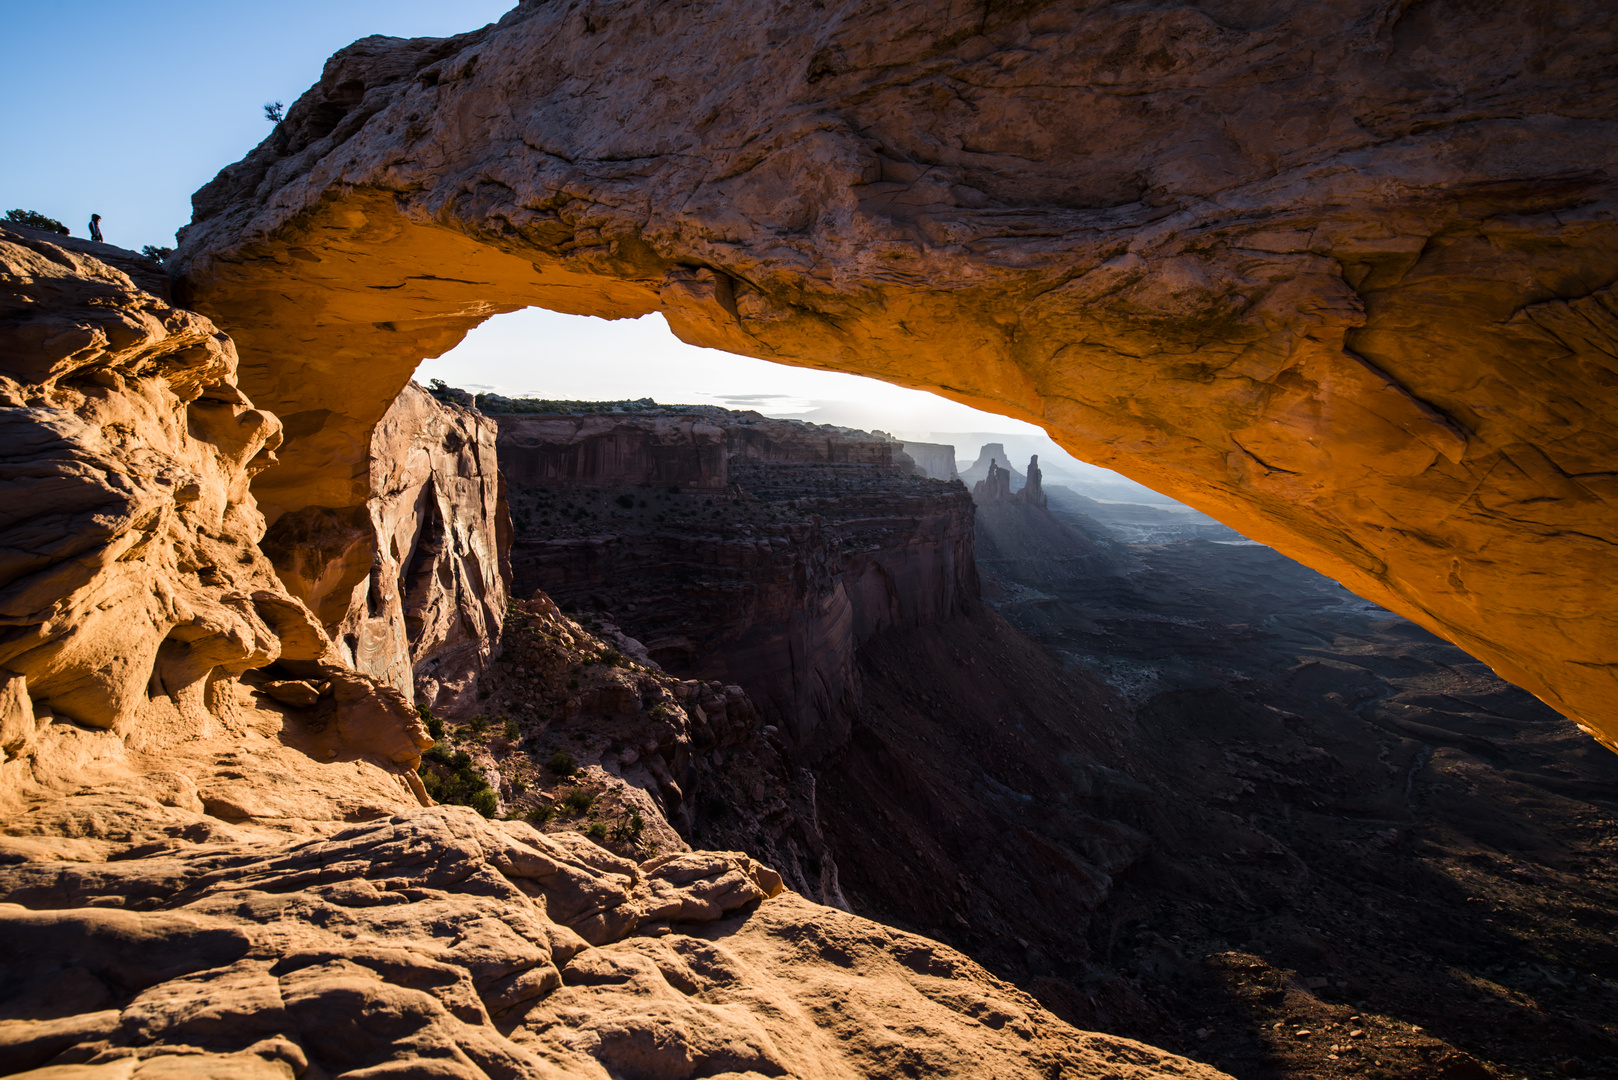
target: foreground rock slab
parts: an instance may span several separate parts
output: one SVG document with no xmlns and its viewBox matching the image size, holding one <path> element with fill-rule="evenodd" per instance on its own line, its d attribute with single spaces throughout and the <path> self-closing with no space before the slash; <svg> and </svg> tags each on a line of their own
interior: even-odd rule
<svg viewBox="0 0 1618 1080">
<path fill-rule="evenodd" d="M 637 865 L 572 834 L 545 835 L 520 822 L 488 822 L 464 807 L 414 810 L 321 837 L 273 843 L 188 845 L 104 863 L 35 858 L 0 866 L 0 969 L 0 1071 L 45 1077 L 263 1076 L 516 1078 L 520 1077 L 903 1076 L 1217 1078 L 1219 1072 L 1127 1040 L 1078 1032 L 950 948 L 784 894 L 779 877 L 742 854 L 703 852 L 666 856 Z"/>
<path fill-rule="evenodd" d="M 364 503 L 363 445 L 420 358 L 442 352 L 487 316 L 531 305 L 616 318 L 661 312 L 682 339 L 731 351 L 877 376 L 1041 424 L 1068 449 L 1193 505 L 1444 636 L 1618 745 L 1618 623 L 1605 585 L 1614 576 L 1618 494 L 1617 87 L 1610 60 L 1618 13 L 1598 0 L 1469 8 L 1356 1 L 1286 7 L 879 4 L 861 0 L 767 7 L 740 0 L 676 9 L 641 0 L 568 6 L 524 3 L 486 29 L 447 40 L 367 38 L 340 52 L 264 144 L 200 191 L 178 257 L 181 293 L 238 339 L 248 393 L 306 425 L 257 488 L 269 511 Z"/>
</svg>

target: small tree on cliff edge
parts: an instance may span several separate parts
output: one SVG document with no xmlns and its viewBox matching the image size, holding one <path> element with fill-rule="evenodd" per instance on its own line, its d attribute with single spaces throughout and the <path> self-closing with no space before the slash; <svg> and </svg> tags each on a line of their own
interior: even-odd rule
<svg viewBox="0 0 1618 1080">
<path fill-rule="evenodd" d="M 281 101 L 273 101 L 265 104 L 263 107 L 266 120 L 274 124 L 279 125 L 284 119 L 284 107 Z"/>
<path fill-rule="evenodd" d="M 6 223 L 20 225 L 57 233 L 61 235 L 70 235 L 69 230 L 62 222 L 32 210 L 12 209 L 6 213 L 5 218 Z"/>
</svg>

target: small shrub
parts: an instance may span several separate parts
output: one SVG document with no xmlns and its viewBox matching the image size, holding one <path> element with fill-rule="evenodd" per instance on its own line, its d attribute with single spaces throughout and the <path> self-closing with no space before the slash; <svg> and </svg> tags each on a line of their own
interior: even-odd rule
<svg viewBox="0 0 1618 1080">
<path fill-rule="evenodd" d="M 513 719 L 506 719 L 503 728 L 503 734 L 506 739 L 514 741 L 520 737 L 520 729 L 517 720 Z"/>
<path fill-rule="evenodd" d="M 443 721 L 435 716 L 427 706 L 417 705 L 416 709 L 430 737 L 436 742 L 441 742 L 445 735 Z"/>
<path fill-rule="evenodd" d="M 602 822 L 594 822 L 585 830 L 585 834 L 593 840 L 602 841 L 606 839 L 608 835 L 608 828 L 606 824 Z"/>
<path fill-rule="evenodd" d="M 165 263 L 174 253 L 174 248 L 164 246 L 144 245 L 141 253 L 146 257 L 160 264 Z"/>
<path fill-rule="evenodd" d="M 580 787 L 572 789 L 561 801 L 562 807 L 571 814 L 580 815 L 588 811 L 594 804 L 596 800 L 596 795 Z"/>
<path fill-rule="evenodd" d="M 424 753 L 418 773 L 428 794 L 434 801 L 442 804 L 470 806 L 486 817 L 492 817 L 496 812 L 497 798 L 484 777 L 473 767 L 470 756 L 464 752 L 449 753 L 436 744 Z"/>
<path fill-rule="evenodd" d="M 550 821 L 555 813 L 554 808 L 548 805 L 540 805 L 530 810 L 527 815 L 527 819 L 533 824 L 542 826 Z"/>
<path fill-rule="evenodd" d="M 617 667 L 625 664 L 625 657 L 616 649 L 609 648 L 603 651 L 599 657 L 598 662 L 604 665 Z"/>
<path fill-rule="evenodd" d="M 558 751 L 553 753 L 547 762 L 547 769 L 554 774 L 563 777 L 572 776 L 576 771 L 576 762 L 572 755 L 564 751 Z"/>
<path fill-rule="evenodd" d="M 633 496 L 626 494 L 618 496 L 615 500 L 616 504 L 625 509 L 630 509 L 634 508 L 635 500 Z"/>
<path fill-rule="evenodd" d="M 263 107 L 264 115 L 267 121 L 277 125 L 283 122 L 285 116 L 283 102 L 277 101 L 265 103 Z"/>
<path fill-rule="evenodd" d="M 628 842 L 632 843 L 638 841 L 644 830 L 644 819 L 638 811 L 632 814 L 629 818 L 621 821 L 614 827 L 612 835 L 615 842 Z"/>
<path fill-rule="evenodd" d="M 477 714 L 466 725 L 469 732 L 474 738 L 482 738 L 489 730 L 489 718 L 484 714 Z"/>
<path fill-rule="evenodd" d="M 25 226 L 53 232 L 62 235 L 69 235 L 69 229 L 58 220 L 32 210 L 12 209 L 5 214 L 5 223 Z"/>
</svg>

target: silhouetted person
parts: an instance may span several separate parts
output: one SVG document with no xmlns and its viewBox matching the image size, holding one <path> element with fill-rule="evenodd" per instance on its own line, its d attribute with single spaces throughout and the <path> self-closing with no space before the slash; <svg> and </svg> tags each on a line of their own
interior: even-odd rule
<svg viewBox="0 0 1618 1080">
<path fill-rule="evenodd" d="M 97 214 L 92 214 L 88 228 L 90 237 L 94 242 L 104 242 L 102 232 L 100 228 L 101 215 Z"/>
</svg>

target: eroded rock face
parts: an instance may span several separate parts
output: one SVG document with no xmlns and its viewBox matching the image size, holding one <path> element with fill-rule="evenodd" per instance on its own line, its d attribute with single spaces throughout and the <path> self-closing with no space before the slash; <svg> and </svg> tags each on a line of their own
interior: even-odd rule
<svg viewBox="0 0 1618 1080">
<path fill-rule="evenodd" d="M 247 391 L 302 425 L 260 497 L 277 508 L 360 506 L 366 493 L 360 448 L 420 357 L 440 352 L 487 315 L 531 304 L 612 317 L 660 311 L 688 342 L 873 375 L 1039 423 L 1076 456 L 1116 469 L 1215 516 L 1446 636 L 1610 740 L 1618 733 L 1618 627 L 1605 585 L 1614 575 L 1618 241 L 1613 174 L 1618 90 L 1610 64 L 1616 13 L 1598 0 L 1475 8 L 1449 4 L 1092 6 L 833 3 L 760 9 L 740 0 L 678 11 L 645 1 L 572 7 L 525 3 L 489 29 L 446 40 L 366 39 L 340 52 L 267 142 L 200 192 L 179 260 L 188 297 L 237 336 Z"/>
<path fill-rule="evenodd" d="M 283 583 L 317 614 L 348 664 L 431 707 L 456 714 L 474 705 L 476 684 L 498 643 L 509 587 L 509 519 L 495 453 L 496 425 L 477 411 L 438 401 L 412 383 L 403 390 L 371 434 L 368 495 L 365 505 L 340 511 L 312 506 L 280 516 L 271 526 L 264 545 Z"/>
<path fill-rule="evenodd" d="M 127 728 L 151 698 L 166 695 L 204 715 L 209 682 L 269 663 L 283 653 L 314 660 L 325 649 L 324 637 L 298 604 L 286 597 L 255 545 L 264 528 L 248 491 L 249 477 L 273 462 L 281 428 L 275 417 L 256 409 L 234 386 L 235 356 L 229 340 L 202 317 L 170 307 L 111 267 L 31 235 L 5 229 L 0 235 L 4 295 L 0 419 L 5 457 L 3 606 L 8 628 L 0 663 L 27 679 L 27 694 L 38 707 L 94 728 Z"/>
<path fill-rule="evenodd" d="M 108 862 L 35 859 L 0 866 L 0 972 L 0 1068 L 10 1073 L 49 1064 L 98 1066 L 89 1076 L 223 1075 L 253 1077 L 423 1074 L 468 1078 L 716 1075 L 907 1076 L 921 1071 L 983 1077 L 1044 1077 L 1065 1069 L 1143 1079 L 1167 1076 L 1217 1080 L 1217 1071 L 1127 1040 L 1077 1032 L 949 948 L 783 894 L 778 876 L 739 853 L 684 853 L 635 864 L 574 835 L 546 836 L 519 822 L 486 822 L 467 808 L 420 809 L 313 839 L 267 844 L 173 845 L 163 854 Z"/>
<path fill-rule="evenodd" d="M 32 230 L 0 229 L 0 549 L 0 605 L 7 628 L 0 642 L 3 804 L 129 772 L 129 757 L 192 743 L 222 746 L 255 730 L 256 719 L 241 701 L 239 677 L 272 664 L 294 667 L 318 681 L 335 724 L 330 751 L 367 756 L 401 785 L 396 793 L 414 801 L 405 773 L 429 742 L 404 698 L 388 696 L 363 675 L 343 670 L 318 619 L 284 588 L 258 545 L 265 524 L 247 487 L 252 476 L 274 464 L 282 427 L 274 415 L 258 409 L 235 386 L 236 356 L 232 342 L 203 317 L 171 306 L 120 270 Z M 198 782 L 190 775 L 156 783 L 157 798 L 197 806 Z"/>
</svg>

